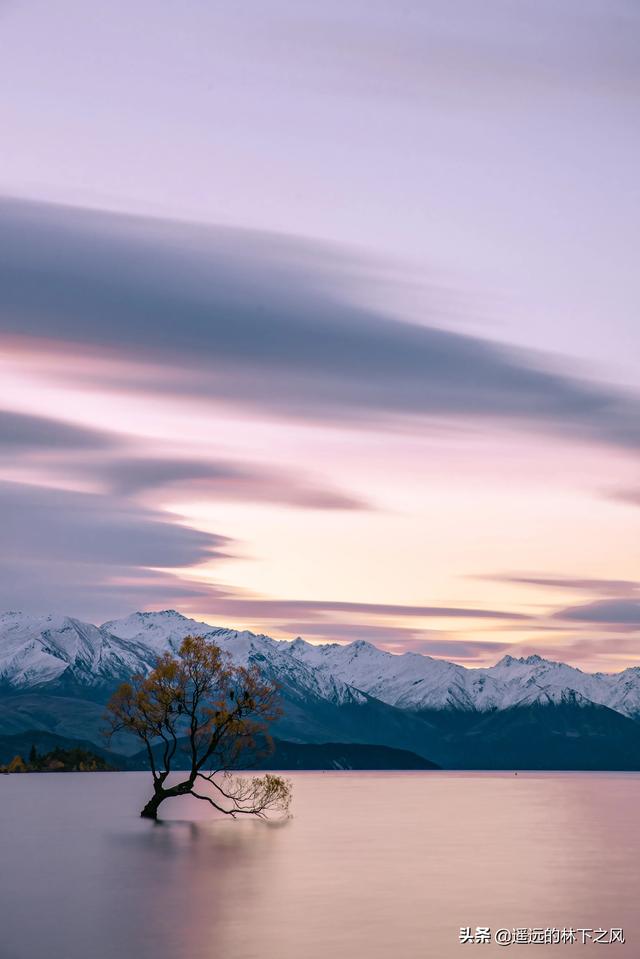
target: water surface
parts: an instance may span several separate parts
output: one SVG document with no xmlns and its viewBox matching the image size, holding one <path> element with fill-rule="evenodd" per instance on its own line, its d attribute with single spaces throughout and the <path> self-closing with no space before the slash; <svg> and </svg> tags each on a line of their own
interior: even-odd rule
<svg viewBox="0 0 640 959">
<path fill-rule="evenodd" d="M 14 775 L 0 778 L 0 954 L 3 959 L 340 959 L 411 959 L 415 957 L 494 956 L 640 956 L 640 773 L 388 773 L 291 773 L 294 789 L 293 819 L 283 825 L 215 818 L 209 806 L 191 798 L 169 801 L 162 809 L 167 821 L 155 824 L 137 818 L 150 785 L 145 773 Z M 459 945 L 459 927 L 624 927 L 627 945 L 481 945 Z"/>
</svg>

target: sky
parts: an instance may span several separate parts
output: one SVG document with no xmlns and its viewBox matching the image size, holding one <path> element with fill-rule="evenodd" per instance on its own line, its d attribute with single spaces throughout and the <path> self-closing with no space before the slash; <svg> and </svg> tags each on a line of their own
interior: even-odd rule
<svg viewBox="0 0 640 959">
<path fill-rule="evenodd" d="M 534 652 L 588 669 L 617 670 L 640 662 L 640 274 L 636 262 L 640 239 L 640 9 L 629 0 L 329 0 L 325 3 L 199 0 L 86 3 L 81 0 L 0 0 L 0 454 L 0 608 L 63 613 L 98 623 L 140 609 L 174 608 L 208 622 L 319 642 L 367 639 L 392 652 L 417 651 L 473 666 Z"/>
</svg>

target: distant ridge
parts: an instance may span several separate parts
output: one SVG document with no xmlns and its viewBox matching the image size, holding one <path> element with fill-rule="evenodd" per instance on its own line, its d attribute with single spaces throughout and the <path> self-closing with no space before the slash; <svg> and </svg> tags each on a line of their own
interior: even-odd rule
<svg viewBox="0 0 640 959">
<path fill-rule="evenodd" d="M 262 770 L 421 770 L 438 769 L 435 764 L 410 751 L 383 746 L 352 743 L 296 743 L 275 739 L 273 752 L 252 764 L 251 769 Z M 90 741 L 74 739 L 36 730 L 28 730 L 16 735 L 0 736 L 0 764 L 9 763 L 17 754 L 26 759 L 34 745 L 40 754 L 56 749 L 82 749 L 92 752 L 117 770 L 144 770 L 150 768 L 146 749 L 129 757 L 97 746 Z"/>
<path fill-rule="evenodd" d="M 405 750 L 430 763 L 451 768 L 640 769 L 640 668 L 633 667 L 616 674 L 590 673 L 534 655 L 523 657 L 504 656 L 493 667 L 472 669 L 416 653 L 390 654 L 362 640 L 346 645 L 312 645 L 299 638 L 292 641 L 276 641 L 269 636 L 196 622 L 171 609 L 161 612 L 140 612 L 96 626 L 65 616 L 32 616 L 15 612 L 0 614 L 0 735 L 18 735 L 33 730 L 103 745 L 104 704 L 115 687 L 134 673 L 148 671 L 161 651 L 176 650 L 186 634 L 203 634 L 226 650 L 235 662 L 254 664 L 278 684 L 283 713 L 272 729 L 275 738 L 293 744 L 289 755 L 295 769 L 297 745 L 347 744 Z M 138 742 L 120 734 L 111 749 L 130 757 L 138 750 Z"/>
<path fill-rule="evenodd" d="M 391 654 L 361 639 L 348 645 L 331 644 L 313 645 L 300 638 L 290 641 L 273 640 L 269 636 L 196 622 L 173 609 L 159 612 L 136 612 L 122 619 L 109 621 L 98 627 L 66 616 L 32 616 L 16 612 L 0 614 L 0 683 L 17 690 L 109 685 L 138 671 L 147 672 L 159 652 L 176 649 L 184 636 L 193 633 L 210 636 L 238 661 L 259 661 L 271 674 L 333 703 L 366 695 L 397 708 L 411 711 L 446 709 L 484 712 L 537 703 L 559 702 L 569 690 L 597 705 L 603 705 L 630 718 L 640 718 L 640 667 L 631 667 L 615 674 L 591 673 L 535 655 L 517 658 L 506 654 L 491 668 L 470 668 L 417 653 Z"/>
</svg>

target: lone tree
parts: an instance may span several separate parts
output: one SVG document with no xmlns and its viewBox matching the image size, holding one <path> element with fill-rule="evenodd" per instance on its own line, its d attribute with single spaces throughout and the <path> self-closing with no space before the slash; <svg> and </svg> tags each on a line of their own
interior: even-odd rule
<svg viewBox="0 0 640 959">
<path fill-rule="evenodd" d="M 198 636 L 184 638 L 176 656 L 166 653 L 159 657 L 155 667 L 147 676 L 137 675 L 119 687 L 108 704 L 109 736 L 121 730 L 135 733 L 144 744 L 153 776 L 154 793 L 141 812 L 141 817 L 157 819 L 159 805 L 169 798 L 190 794 L 229 815 L 249 814 L 264 817 L 269 810 L 287 813 L 290 801 L 290 784 L 281 777 L 271 774 L 260 776 L 235 776 L 232 771 L 236 770 L 264 744 L 271 745 L 267 725 L 281 714 L 276 699 L 276 687 L 262 678 L 257 668 L 234 665 L 218 646 Z M 186 777 L 173 785 L 166 784 L 170 773 L 186 767 Z M 212 786 L 212 793 L 202 794 L 196 788 L 204 781 Z"/>
</svg>

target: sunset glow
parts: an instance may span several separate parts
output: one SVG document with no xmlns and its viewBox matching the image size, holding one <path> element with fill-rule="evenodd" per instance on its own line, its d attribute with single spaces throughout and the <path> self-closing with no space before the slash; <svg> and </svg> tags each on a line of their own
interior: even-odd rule
<svg viewBox="0 0 640 959">
<path fill-rule="evenodd" d="M 79 21 L 72 63 L 60 51 L 56 10 L 9 5 L 2 14 L 6 48 L 0 64 L 5 89 L 19 89 L 22 72 L 49 62 L 48 105 L 35 96 L 4 97 L 0 120 L 9 147 L 0 171 L 1 607 L 52 610 L 98 622 L 139 609 L 177 608 L 196 619 L 315 642 L 369 640 L 393 652 L 415 650 L 469 665 L 492 664 L 505 653 L 537 652 L 587 669 L 616 670 L 640 662 L 637 128 L 624 93 L 631 61 L 628 38 L 587 19 L 590 58 L 559 62 L 554 38 L 572 27 L 540 13 L 534 28 L 548 58 L 536 59 L 507 15 L 503 21 L 505 47 L 481 47 L 480 82 L 462 90 L 459 78 L 470 20 L 455 23 L 451 61 L 413 45 L 410 17 L 388 22 L 381 7 L 362 37 L 335 3 L 292 25 L 284 64 L 268 42 L 269 24 L 257 9 L 242 31 L 221 5 L 202 13 L 206 28 L 227 37 L 220 61 L 207 58 L 206 36 L 181 40 L 165 28 L 150 43 L 166 43 L 170 35 L 172 78 L 149 72 L 135 23 L 119 71 L 85 73 L 84 55 L 109 63 L 116 32 L 108 6 Z M 102 110 L 99 143 L 92 140 L 90 105 L 104 82 L 122 93 L 114 115 Z M 167 138 L 158 113 L 142 105 L 165 96 L 182 105 L 180 129 Z M 351 52 L 328 70 L 323 46 L 339 18 Z M 550 105 L 539 97 L 547 75 L 564 70 L 563 96 Z M 144 2 L 129 13 L 167 21 L 179 13 Z M 389 59 L 362 57 L 394 29 Z M 256 89 L 272 88 L 268 123 L 256 108 Z M 251 48 L 252 72 L 235 71 L 240 46 Z M 308 60 L 299 55 L 296 38 L 316 37 Z M 303 91 L 315 99 L 314 116 L 299 111 Z M 517 72 L 506 45 L 523 42 Z M 348 126 L 351 98 L 359 104 L 359 124 Z M 181 143 L 189 145 L 191 168 L 181 169 Z M 56 105 L 64 101 L 64 131 L 56 123 Z M 527 103 L 527 138 L 518 123 Z M 382 110 L 379 84 L 390 80 Z"/>
</svg>

